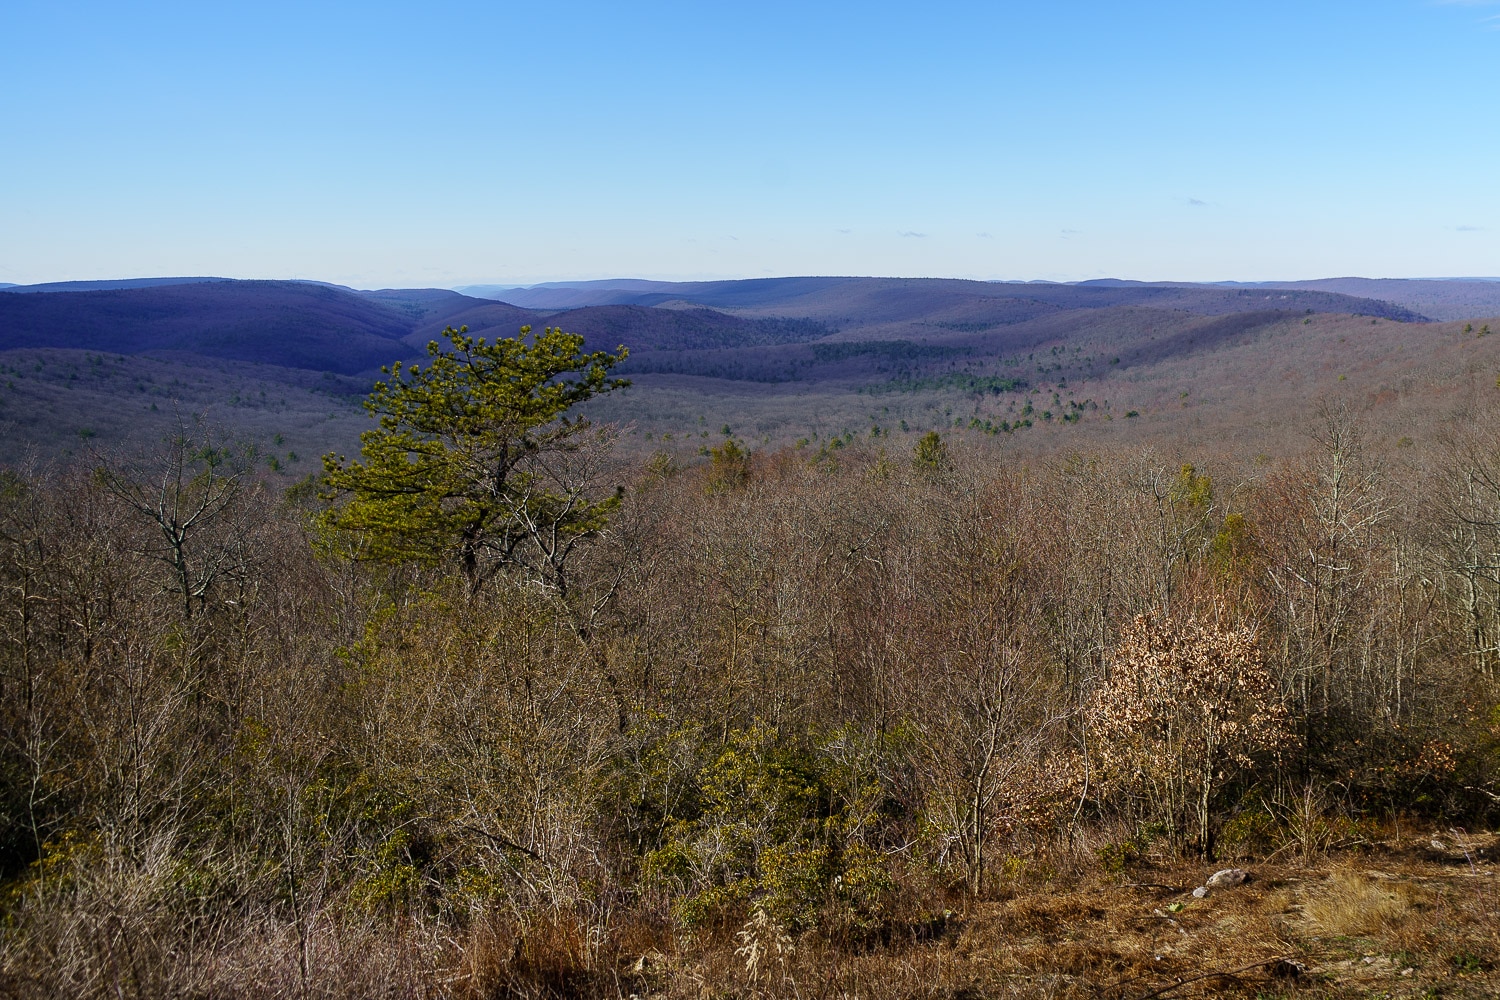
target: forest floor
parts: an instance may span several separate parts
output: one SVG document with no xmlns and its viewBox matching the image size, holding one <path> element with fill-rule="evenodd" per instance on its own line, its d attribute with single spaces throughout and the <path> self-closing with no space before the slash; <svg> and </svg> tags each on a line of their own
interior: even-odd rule
<svg viewBox="0 0 1500 1000">
<path fill-rule="evenodd" d="M 1073 877 L 1018 877 L 999 898 L 950 912 L 923 940 L 875 948 L 862 955 L 826 950 L 807 940 L 778 955 L 774 941 L 760 940 L 752 962 L 750 924 L 727 946 L 691 961 L 664 960 L 652 977 L 649 960 L 638 967 L 644 974 L 621 993 L 683 997 L 930 998 L 1046 997 L 1115 1000 L 1217 996 L 1271 998 L 1495 998 L 1500 989 L 1500 837 L 1449 831 L 1380 842 L 1361 841 L 1308 859 L 1241 863 L 1248 881 L 1195 899 L 1192 891 L 1225 865 L 1144 860 L 1112 875 L 1097 871 Z"/>
</svg>

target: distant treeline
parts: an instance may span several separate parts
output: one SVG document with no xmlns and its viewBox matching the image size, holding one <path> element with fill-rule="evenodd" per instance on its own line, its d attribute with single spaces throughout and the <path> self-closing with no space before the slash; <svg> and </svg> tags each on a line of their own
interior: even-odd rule
<svg viewBox="0 0 1500 1000">
<path fill-rule="evenodd" d="M 977 375 L 968 373 L 952 373 L 944 375 L 918 378 L 904 377 L 864 387 L 860 391 L 864 393 L 873 394 L 896 392 L 906 393 L 930 391 L 956 391 L 965 393 L 997 395 L 1028 389 L 1027 381 L 1018 377 Z"/>
<path fill-rule="evenodd" d="M 853 341 L 810 344 L 811 349 L 816 360 L 821 363 L 830 363 L 861 357 L 870 357 L 890 361 L 900 361 L 947 357 L 965 353 L 959 349 L 945 345 L 922 344 L 907 340 L 880 340 L 876 341 Z"/>
<path fill-rule="evenodd" d="M 887 341 L 816 342 L 773 353 L 711 348 L 640 351 L 630 356 L 621 368 L 626 373 L 668 373 L 734 380 L 774 383 L 817 378 L 820 374 L 814 367 L 850 361 L 867 361 L 866 369 L 891 370 L 885 366 L 895 363 L 899 370 L 909 370 L 909 363 L 962 355 L 965 350 L 945 345 L 928 345 L 905 340 Z"/>
</svg>

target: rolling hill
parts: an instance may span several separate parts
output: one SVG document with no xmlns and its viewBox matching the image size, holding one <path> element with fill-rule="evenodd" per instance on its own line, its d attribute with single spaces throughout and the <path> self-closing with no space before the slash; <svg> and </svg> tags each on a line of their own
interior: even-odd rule
<svg viewBox="0 0 1500 1000">
<path fill-rule="evenodd" d="M 631 348 L 621 371 L 636 382 L 631 390 L 592 403 L 592 414 L 622 424 L 627 446 L 695 454 L 726 426 L 749 444 L 846 442 L 939 429 L 1044 450 L 1105 436 L 1173 433 L 1208 440 L 1279 433 L 1320 392 L 1352 394 L 1429 419 L 1452 401 L 1452 386 L 1488 364 L 1500 369 L 1500 338 L 1484 337 L 1500 307 L 1488 297 L 1500 283 L 1326 281 L 1297 286 L 996 283 L 935 279 L 809 277 L 677 284 L 630 280 L 503 290 L 514 302 L 441 289 L 356 290 L 311 282 L 146 279 L 77 291 L 70 282 L 0 293 L 0 458 L 14 461 L 21 453 L 60 454 L 158 433 L 182 412 L 207 410 L 257 441 L 286 475 L 312 454 L 353 448 L 367 418 L 358 404 L 383 364 L 419 358 L 444 327 L 464 325 L 481 337 L 513 336 L 523 326 L 558 326 L 584 335 L 588 349 Z M 1428 322 L 1465 302 L 1478 310 L 1460 321 Z"/>
<path fill-rule="evenodd" d="M 112 290 L 160 287 L 172 285 L 230 281 L 234 279 L 205 276 L 185 277 L 151 277 L 127 279 L 87 280 L 55 282 L 23 285 L 0 284 L 0 288 L 20 293 L 46 293 Z"/>
<path fill-rule="evenodd" d="M 565 310 L 587 305 L 625 304 L 659 306 L 681 302 L 741 313 L 803 316 L 848 325 L 885 325 L 902 318 L 931 317 L 947 312 L 999 313 L 993 324 L 1032 317 L 1045 309 L 1096 309 L 1124 305 L 1150 305 L 1205 314 L 1218 314 L 1274 308 L 1364 314 L 1411 321 L 1424 318 L 1414 310 L 1392 302 L 1318 289 L 1114 282 L 1093 282 L 1077 284 L 987 282 L 950 279 L 811 277 L 682 283 L 613 281 L 542 285 L 526 289 L 494 290 L 485 294 L 521 307 L 542 310 Z"/>
<path fill-rule="evenodd" d="M 214 281 L 87 291 L 58 291 L 45 294 L 0 293 L 0 349 L 61 348 L 129 355 L 163 352 L 349 374 L 375 368 L 409 352 L 399 341 L 411 331 L 411 320 L 381 301 L 314 284 L 293 282 Z"/>
<path fill-rule="evenodd" d="M 1337 278 L 1279 284 L 1271 287 L 1294 290 L 1310 289 L 1388 301 L 1437 320 L 1455 320 L 1500 314 L 1500 280 L 1414 280 L 1392 279 Z"/>
<path fill-rule="evenodd" d="M 172 280 L 161 284 L 79 291 L 59 287 L 48 294 L 0 294 L 0 350 L 23 348 L 75 349 L 128 355 L 169 353 L 348 374 L 377 371 L 384 363 L 424 355 L 426 344 L 448 326 L 467 326 L 471 334 L 491 337 L 514 336 L 522 326 L 557 325 L 586 336 L 591 349 L 612 349 L 623 343 L 641 351 L 760 346 L 819 339 L 834 332 L 821 322 L 797 318 L 745 318 L 706 308 L 656 309 L 639 306 L 604 306 L 545 313 L 438 289 L 356 291 L 308 282 Z"/>
</svg>

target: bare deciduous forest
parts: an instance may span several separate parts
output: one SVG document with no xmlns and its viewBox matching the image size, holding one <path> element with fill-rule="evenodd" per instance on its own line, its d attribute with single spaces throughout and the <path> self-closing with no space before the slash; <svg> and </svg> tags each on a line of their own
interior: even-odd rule
<svg viewBox="0 0 1500 1000">
<path fill-rule="evenodd" d="M 554 473 L 619 499 L 560 559 L 509 559 L 479 585 L 448 559 L 367 561 L 358 535 L 329 531 L 314 488 L 280 492 L 226 444 L 192 426 L 154 452 L 7 471 L 0 494 L 0 863 L 4 872 L 0 993 L 17 997 L 846 997 L 1364 995 L 1369 982 L 1419 995 L 1492 996 L 1500 957 L 1500 905 L 1488 826 L 1500 810 L 1500 439 L 1463 429 L 1418 454 L 1368 449 L 1360 412 L 1333 402 L 1310 414 L 1304 444 L 1273 456 L 1183 455 L 1133 446 L 1022 459 L 931 435 L 911 453 L 857 441 L 840 450 L 716 448 L 701 465 L 581 444 Z M 1248 868 L 1246 885 L 1189 895 L 1211 872 Z"/>
<path fill-rule="evenodd" d="M 1500 1000 L 1500 115 L 1500 0 L 1226 3 L 201 3 L 0 1 L 0 1000 Z"/>
</svg>

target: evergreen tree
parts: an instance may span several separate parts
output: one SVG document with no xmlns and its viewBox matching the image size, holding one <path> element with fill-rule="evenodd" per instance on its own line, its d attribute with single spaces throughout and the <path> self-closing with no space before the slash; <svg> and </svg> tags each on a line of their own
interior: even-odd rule
<svg viewBox="0 0 1500 1000">
<path fill-rule="evenodd" d="M 361 435 L 361 461 L 331 454 L 324 457 L 325 498 L 336 502 L 321 516 L 324 529 L 354 536 L 360 557 L 385 562 L 455 560 L 474 594 L 503 567 L 519 567 L 555 590 L 566 591 L 565 563 L 578 541 L 599 531 L 620 502 L 619 490 L 601 495 L 568 458 L 597 436 L 586 419 L 566 415 L 574 405 L 629 384 L 608 374 L 628 353 L 622 345 L 616 353 L 583 351 L 583 337 L 550 327 L 532 339 L 529 325 L 517 337 L 489 340 L 468 336 L 466 327 L 443 330 L 448 344 L 429 342 L 427 367 L 392 365 L 364 403 L 380 426 Z"/>
</svg>

